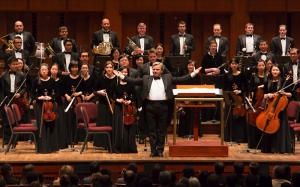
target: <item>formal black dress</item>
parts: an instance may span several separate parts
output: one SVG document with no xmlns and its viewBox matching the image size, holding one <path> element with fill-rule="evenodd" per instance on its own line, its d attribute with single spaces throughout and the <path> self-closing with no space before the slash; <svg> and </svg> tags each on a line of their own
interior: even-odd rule
<svg viewBox="0 0 300 187">
<path fill-rule="evenodd" d="M 51 97 L 53 101 L 48 101 L 53 103 L 54 100 L 59 94 L 57 85 L 54 79 L 50 78 L 49 80 L 45 81 L 37 79 L 36 78 L 33 82 L 31 93 L 33 99 L 37 101 L 36 102 L 34 108 L 38 130 L 38 132 L 36 136 L 37 140 L 37 149 L 38 153 L 50 153 L 59 150 L 58 137 L 56 120 L 49 122 L 43 120 L 43 124 L 41 127 L 41 122 L 43 102 L 42 100 L 38 100 L 38 96 L 39 97 L 44 95 L 45 88 L 47 91 L 47 95 Z M 56 112 L 56 108 L 54 104 L 53 105 L 53 111 Z M 41 129 L 42 133 L 40 138 L 39 134 Z M 52 94 L 52 90 L 54 90 L 54 94 Z"/>
<path fill-rule="evenodd" d="M 238 94 L 238 96 L 242 97 L 242 94 L 246 92 L 248 88 L 248 84 L 244 74 L 242 73 L 241 73 L 237 75 L 232 75 L 231 73 L 227 73 L 226 75 L 225 73 L 224 84 L 224 90 L 228 91 L 232 91 L 234 90 L 232 87 L 235 83 L 237 87 L 236 90 L 241 90 L 242 93 Z M 247 142 L 247 126 L 245 122 L 245 116 L 240 117 L 236 116 L 232 116 L 232 141 L 235 142 Z M 230 119 L 228 119 L 228 121 L 224 129 L 224 138 L 226 142 L 230 141 Z M 227 114 L 229 106 L 227 104 L 226 106 L 225 113 L 224 118 L 225 116 L 225 121 L 226 123 Z M 231 107 L 234 108 L 234 106 Z"/>
<path fill-rule="evenodd" d="M 134 101 L 135 99 L 135 94 L 136 94 L 134 85 L 130 83 L 122 84 L 121 85 L 119 81 L 117 81 L 112 84 L 112 88 L 111 93 L 114 95 L 111 95 L 115 102 L 114 108 L 114 112 L 112 121 L 113 133 L 113 141 L 112 139 L 113 145 L 113 152 L 118 153 L 137 153 L 137 147 L 135 141 L 136 125 L 134 120 L 132 124 L 125 125 L 123 122 L 123 105 L 115 100 L 119 99 L 124 98 L 124 95 L 127 95 L 125 100 L 129 100 Z M 136 117 L 134 114 L 134 118 Z"/>
<path fill-rule="evenodd" d="M 223 64 L 223 59 L 221 55 L 222 54 L 217 53 L 213 56 L 207 53 L 203 56 L 201 64 L 201 68 L 202 67 L 200 71 L 202 73 L 206 74 L 205 71 L 205 69 L 213 68 L 217 68 Z M 224 67 L 221 67 L 220 69 L 220 73 L 223 74 L 224 72 Z"/>
<path fill-rule="evenodd" d="M 109 78 L 104 75 L 105 76 L 100 76 L 97 80 L 94 89 L 94 94 L 98 96 L 98 102 L 97 106 L 98 110 L 98 114 L 97 123 L 96 121 L 97 126 L 112 126 L 112 114 L 109 108 L 106 97 L 97 94 L 97 90 L 98 91 L 105 89 L 108 95 L 111 95 L 110 90 L 111 92 L 111 87 L 113 82 L 117 80 L 117 78 L 115 75 L 113 78 Z M 99 135 L 93 137 L 94 139 L 94 146 L 106 148 L 110 147 L 108 145 L 107 135 L 103 134 L 99 134 Z"/>
<path fill-rule="evenodd" d="M 58 106 L 57 108 L 57 112 L 59 117 L 56 121 L 57 125 L 58 137 L 59 149 L 63 149 L 68 147 L 67 136 L 66 122 L 65 118 L 64 105 L 63 100 L 65 100 L 63 94 L 63 83 L 62 79 L 57 79 L 56 82 L 58 87 L 59 93 L 59 95 L 55 100 Z"/>
<path fill-rule="evenodd" d="M 261 152 L 266 153 L 292 153 L 291 138 L 290 131 L 288 123 L 286 109 L 280 113 L 278 117 L 280 120 L 280 127 L 279 129 L 276 133 L 272 134 L 265 134 L 261 142 Z M 264 93 L 266 94 L 271 93 L 275 93 L 277 90 L 278 92 L 277 85 L 278 82 L 272 82 L 270 86 L 270 88 L 268 88 L 268 82 L 265 82 L 264 87 Z M 283 85 L 283 84 L 284 83 L 280 84 Z"/>
<path fill-rule="evenodd" d="M 76 102 L 82 100 L 80 95 L 76 97 L 72 105 L 67 112 L 65 112 L 66 129 L 67 139 L 68 143 L 71 143 L 74 139 L 77 126 L 76 115 Z M 81 78 L 80 76 L 74 79 L 69 76 L 66 76 L 63 80 L 63 89 L 64 87 L 63 94 L 64 97 L 66 93 L 67 94 L 70 96 L 72 95 L 73 91 L 72 92 L 72 87 L 76 88 L 77 85 L 78 85 L 77 89 L 74 91 L 77 92 L 83 92 L 84 88 L 84 81 L 82 81 L 80 83 Z M 65 96 L 64 108 L 65 110 L 68 106 L 70 102 L 68 101 L 67 100 Z M 74 140 L 76 141 L 78 141 L 78 140 Z"/>
</svg>

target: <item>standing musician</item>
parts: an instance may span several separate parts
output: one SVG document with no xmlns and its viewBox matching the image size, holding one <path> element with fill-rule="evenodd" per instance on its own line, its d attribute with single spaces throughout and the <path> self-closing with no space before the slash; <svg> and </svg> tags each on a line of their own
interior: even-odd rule
<svg viewBox="0 0 300 187">
<path fill-rule="evenodd" d="M 179 33 L 174 35 L 171 37 L 170 48 L 170 56 L 190 56 L 192 51 L 196 50 L 195 49 L 194 37 L 190 34 L 188 34 L 184 31 L 186 31 L 186 24 L 184 21 L 180 21 L 178 24 L 178 29 Z"/>
<path fill-rule="evenodd" d="M 81 50 L 79 54 L 80 60 L 80 62 L 81 64 L 86 63 L 88 66 L 88 71 L 89 75 L 93 75 L 95 79 L 97 77 L 97 73 L 95 73 L 95 71 L 94 66 L 89 64 L 89 55 L 88 51 L 84 50 L 82 50 L 82 52 Z"/>
<path fill-rule="evenodd" d="M 261 37 L 259 35 L 253 34 L 254 29 L 254 25 L 251 23 L 247 23 L 245 26 L 245 30 L 246 34 L 242 35 L 239 36 L 238 39 L 236 47 L 236 54 L 240 54 L 238 53 L 243 51 L 241 50 L 244 48 L 246 48 L 246 54 L 252 56 L 252 54 L 256 52 L 257 49 L 258 51 L 259 46 L 259 42 L 261 39 Z"/>
<path fill-rule="evenodd" d="M 23 51 L 21 47 L 22 45 L 22 38 L 20 36 L 16 36 L 13 40 L 14 47 L 15 49 L 8 51 L 5 55 L 5 69 L 9 68 L 8 67 L 8 63 L 7 63 L 9 58 L 12 57 L 23 59 L 24 63 L 24 69 L 28 70 L 28 66 L 30 66 L 29 54 L 28 51 L 24 50 Z"/>
<path fill-rule="evenodd" d="M 238 96 L 241 101 L 243 100 L 243 94 L 247 92 L 248 86 L 248 82 L 246 79 L 244 74 L 238 69 L 239 59 L 237 58 L 232 58 L 229 62 L 229 68 L 228 73 L 225 74 L 224 83 L 224 90 L 229 91 L 233 91 Z M 236 110 L 237 109 L 241 108 L 241 110 L 237 110 L 238 113 L 233 113 L 234 118 L 232 122 L 234 123 L 232 125 L 233 129 L 232 140 L 235 142 L 246 142 L 247 140 L 246 131 L 247 133 L 245 122 L 245 117 L 242 113 L 244 109 L 242 106 L 235 106 Z M 226 125 L 224 134 L 225 138 L 224 137 L 225 141 L 229 141 L 230 129 L 230 125 Z"/>
<path fill-rule="evenodd" d="M 279 129 L 276 133 L 272 134 L 265 134 L 261 142 L 261 152 L 266 153 L 290 153 L 292 152 L 291 141 L 290 131 L 287 118 L 286 109 L 286 108 L 279 114 L 278 119 L 280 119 L 280 125 Z M 268 75 L 268 79 L 264 84 L 264 98 L 271 99 L 275 99 L 281 94 L 282 96 L 291 97 L 291 93 L 287 92 L 288 88 L 287 90 L 281 90 L 284 83 L 284 80 L 282 79 L 281 72 L 280 68 L 278 64 L 274 64 L 271 69 L 271 73 L 269 77 Z M 274 125 L 270 123 L 269 126 L 270 126 Z M 276 92 L 279 91 L 279 94 L 274 92 Z"/>
<path fill-rule="evenodd" d="M 103 75 L 98 78 L 95 85 L 94 90 L 94 94 L 98 96 L 98 116 L 102 116 L 97 118 L 97 122 L 96 125 L 99 126 L 112 126 L 112 112 L 108 103 L 108 99 L 107 95 L 110 95 L 111 87 L 113 82 L 117 80 L 117 78 L 113 73 L 114 64 L 110 61 L 108 61 L 104 64 L 104 68 Z M 94 146 L 100 147 L 107 148 L 109 147 L 106 135 L 101 134 L 97 136 L 92 137 L 94 138 Z"/>
<path fill-rule="evenodd" d="M 52 63 L 57 63 L 59 66 L 59 75 L 69 75 L 70 73 L 69 66 L 71 62 L 71 61 L 75 61 L 79 62 L 80 61 L 78 53 L 76 53 L 72 52 L 73 45 L 71 39 L 65 39 L 63 43 L 64 43 L 65 51 L 57 54 L 52 59 Z"/>
<path fill-rule="evenodd" d="M 44 154 L 53 152 L 59 150 L 58 141 L 57 127 L 56 118 L 57 116 L 49 121 L 48 120 L 49 115 L 54 116 L 57 111 L 56 104 L 55 106 L 54 101 L 59 95 L 57 84 L 53 78 L 49 77 L 49 65 L 43 62 L 40 66 L 39 76 L 34 80 L 32 85 L 31 94 L 33 98 L 36 102 L 34 107 L 37 125 L 39 130 L 38 132 L 42 132 L 37 139 L 37 149 L 38 153 L 44 153 Z M 50 101 L 53 107 L 48 109 Z M 53 91 L 54 89 L 54 95 Z M 46 91 L 46 96 L 45 94 Z"/>
<path fill-rule="evenodd" d="M 59 149 L 64 149 L 68 147 L 67 139 L 66 134 L 67 128 L 66 130 L 65 116 L 64 109 L 63 100 L 65 100 L 63 94 L 63 89 L 64 87 L 62 79 L 59 76 L 58 71 L 59 67 L 58 64 L 54 63 L 54 65 L 53 63 L 50 70 L 51 74 L 51 78 L 55 80 L 58 88 L 58 94 L 59 94 L 55 99 L 56 104 L 57 102 L 57 110 L 58 118 L 54 121 L 56 121 L 58 137 L 58 143 Z"/>
<path fill-rule="evenodd" d="M 272 38 L 270 46 L 271 51 L 274 55 L 283 56 L 289 55 L 290 49 L 294 48 L 294 39 L 290 37 L 286 36 L 287 31 L 286 26 L 287 25 L 280 25 L 279 28 L 279 33 L 280 35 L 273 38 Z"/>
<path fill-rule="evenodd" d="M 126 82 L 120 79 L 112 83 L 111 96 L 115 102 L 112 122 L 113 130 L 113 152 L 118 153 L 137 153 L 137 147 L 135 141 L 136 126 L 134 122 L 136 117 L 133 110 L 133 102 L 136 96 L 135 88 L 134 84 Z M 130 76 L 129 68 L 125 66 L 121 66 L 118 70 L 120 72 L 125 76 Z"/>
<path fill-rule="evenodd" d="M 288 82 L 291 83 L 297 81 L 300 75 L 300 68 L 299 57 L 300 53 L 299 49 L 295 48 L 292 48 L 290 51 L 290 56 L 291 62 L 284 64 L 284 73 L 286 74 L 291 71 L 292 71 L 292 79 Z M 295 87 L 296 88 L 300 87 L 298 83 Z"/>
<path fill-rule="evenodd" d="M 155 48 L 157 57 L 156 62 L 160 62 L 164 64 L 167 69 L 171 70 L 172 67 L 170 61 L 168 57 L 167 59 L 164 55 L 164 48 L 163 44 L 159 43 L 155 45 Z"/>
<path fill-rule="evenodd" d="M 124 54 L 122 55 L 120 55 L 119 58 L 118 57 L 120 67 L 124 66 L 127 67 L 129 72 L 128 73 L 128 77 L 130 74 L 130 77 L 135 78 L 139 77 L 138 76 L 138 71 L 135 69 L 129 67 L 129 62 L 128 57 Z"/>
<path fill-rule="evenodd" d="M 267 60 L 267 58 L 272 60 L 274 64 L 275 62 L 276 64 L 275 56 L 274 54 L 267 51 L 268 47 L 267 41 L 265 40 L 260 40 L 259 43 L 259 47 L 260 51 L 258 51 L 253 57 L 252 55 L 251 66 L 252 72 L 253 70 L 254 72 L 257 65 L 257 61 L 261 59 L 265 61 Z"/>
<path fill-rule="evenodd" d="M 255 73 L 253 74 L 252 75 L 250 79 L 249 90 L 250 93 L 253 93 L 252 100 L 252 106 L 255 106 L 256 102 L 260 102 L 261 103 L 263 101 L 257 101 L 256 98 L 257 91 L 260 89 L 263 91 L 264 87 L 264 83 L 265 81 L 266 83 L 268 74 L 267 75 L 266 70 L 265 61 L 261 59 L 257 62 L 257 65 L 255 69 Z M 250 126 L 249 129 L 250 138 L 248 143 L 248 147 L 250 148 L 254 148 L 257 146 L 259 139 L 261 135 L 261 131 L 255 126 Z"/>
<path fill-rule="evenodd" d="M 67 38 L 71 40 L 72 42 L 72 52 L 77 53 L 78 53 L 78 47 L 75 40 L 73 39 L 68 38 L 68 32 L 68 28 L 66 26 L 62 26 L 60 27 L 59 28 L 59 37 L 53 38 L 49 44 L 55 53 L 60 53 L 65 51 L 64 40 L 67 39 Z M 47 54 L 50 55 L 49 51 L 46 50 Z"/>
<path fill-rule="evenodd" d="M 22 22 L 20 21 L 16 21 L 14 27 L 15 32 L 10 33 L 6 38 L 8 42 L 8 40 L 12 40 L 16 37 L 21 37 L 23 43 L 21 43 L 21 49 L 22 49 L 28 52 L 30 56 L 33 52 L 35 47 L 35 41 L 31 33 L 24 31 L 24 26 Z M 14 49 L 9 48 L 5 45 L 4 44 L 2 48 L 5 53 L 11 52 L 10 51 Z"/>
<path fill-rule="evenodd" d="M 8 59 L 8 61 L 9 71 L 7 71 L 2 75 L 1 80 L 1 91 L 0 96 L 1 102 L 3 101 L 6 96 L 8 96 L 5 101 L 3 105 L 9 103 L 13 96 L 15 97 L 11 103 L 16 103 L 20 108 L 21 106 L 21 98 L 24 93 L 26 90 L 25 84 L 21 85 L 22 84 L 24 80 L 24 76 L 22 73 L 18 72 L 17 73 L 18 59 L 14 57 L 12 57 Z M 3 120 L 4 136 L 3 138 L 4 144 L 7 144 L 9 140 L 11 134 L 9 125 L 7 117 L 2 112 Z M 17 89 L 17 87 L 21 87 L 18 91 L 18 93 L 16 93 Z"/>
<path fill-rule="evenodd" d="M 114 69 L 119 69 L 120 65 L 119 66 L 119 61 L 118 59 L 121 54 L 121 52 L 119 48 L 115 47 L 114 47 L 111 52 L 112 61 L 114 64 Z"/>
<path fill-rule="evenodd" d="M 214 35 L 206 39 L 206 51 L 209 52 L 210 50 L 210 45 L 212 40 L 216 41 L 217 43 L 217 47 L 216 49 L 218 54 L 219 54 L 226 57 L 227 54 L 229 49 L 229 45 L 228 38 L 225 37 L 220 34 L 222 33 L 221 24 L 216 23 L 218 24 L 214 24 L 213 29 L 213 31 Z"/>
<path fill-rule="evenodd" d="M 85 89 L 84 82 L 85 81 L 81 81 L 81 77 L 79 75 L 79 70 L 82 66 L 76 61 L 71 61 L 69 68 L 70 75 L 66 76 L 63 81 L 63 86 L 64 90 L 63 91 L 63 95 L 65 96 L 65 100 L 64 104 L 66 109 L 69 105 L 74 96 L 75 98 L 72 105 L 72 106 L 65 114 L 65 118 L 67 130 L 67 139 L 68 143 L 72 143 L 73 139 L 75 136 L 76 129 L 77 125 L 76 118 L 76 112 L 75 114 L 76 108 L 76 104 L 83 101 L 82 100 L 81 95 L 83 95 L 84 87 Z"/>
<path fill-rule="evenodd" d="M 90 74 L 88 67 L 88 63 L 84 62 L 81 66 L 81 77 L 83 77 L 85 88 L 83 92 L 83 98 L 84 102 L 92 102 L 93 99 L 94 101 L 94 96 L 95 96 L 93 92 L 96 81 L 95 76 L 91 75 Z"/>
</svg>

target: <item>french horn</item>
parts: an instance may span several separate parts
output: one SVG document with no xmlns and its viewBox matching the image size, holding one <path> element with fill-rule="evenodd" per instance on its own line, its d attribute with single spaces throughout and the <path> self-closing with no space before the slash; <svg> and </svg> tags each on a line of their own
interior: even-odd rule
<svg viewBox="0 0 300 187">
<path fill-rule="evenodd" d="M 93 54 L 108 55 L 112 54 L 111 53 L 111 49 L 112 51 L 113 46 L 111 42 L 102 42 L 101 44 L 100 42 L 98 46 L 94 46 L 93 49 Z"/>
<path fill-rule="evenodd" d="M 9 35 L 6 35 L 0 38 L 0 39 L 7 47 L 11 49 L 15 49 L 14 45 L 13 44 L 13 40 L 7 40 L 7 36 Z"/>
</svg>

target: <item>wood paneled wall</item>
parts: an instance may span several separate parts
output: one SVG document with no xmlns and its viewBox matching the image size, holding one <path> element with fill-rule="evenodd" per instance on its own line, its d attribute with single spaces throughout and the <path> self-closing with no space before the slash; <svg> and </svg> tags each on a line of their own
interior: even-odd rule
<svg viewBox="0 0 300 187">
<path fill-rule="evenodd" d="M 0 36 L 3 36 L 13 31 L 14 21 L 21 20 L 24 24 L 26 31 L 33 32 L 33 23 L 32 18 L 35 13 L 37 21 L 36 41 L 44 43 L 50 42 L 52 38 L 58 36 L 58 29 L 62 22 L 61 15 L 64 17 L 63 23 L 69 28 L 69 37 L 74 38 L 81 49 L 89 49 L 89 45 L 91 41 L 92 34 L 101 28 L 101 20 L 105 17 L 109 18 L 111 23 L 111 30 L 117 32 L 120 42 L 122 51 L 128 42 L 127 38 L 137 34 L 136 28 L 139 22 L 144 22 L 147 26 L 147 34 L 153 37 L 156 44 L 160 42 L 164 44 L 165 48 L 165 54 L 169 55 L 169 47 L 170 37 L 178 32 L 177 27 L 177 22 L 181 20 L 187 21 L 190 14 L 191 33 L 194 37 L 196 45 L 196 51 L 192 53 L 192 58 L 199 63 L 205 50 L 205 44 L 206 38 L 212 35 L 212 27 L 214 23 L 220 23 L 222 26 L 222 35 L 229 38 L 230 49 L 228 59 L 235 55 L 235 48 L 238 36 L 245 33 L 244 26 L 247 22 L 252 22 L 255 26 L 255 33 L 262 36 L 262 38 L 270 42 L 271 38 L 278 35 L 278 25 L 283 24 L 290 25 L 289 35 L 295 39 L 296 46 L 300 45 L 300 40 L 298 22 L 300 18 L 300 1 L 296 0 L 245 0 L 241 1 L 233 0 L 127 0 L 87 0 L 83 1 L 65 0 L 0 0 Z M 160 29 L 164 28 L 163 37 L 165 41 L 160 41 L 161 36 Z M 161 25 L 161 14 L 164 18 L 164 25 Z"/>
</svg>

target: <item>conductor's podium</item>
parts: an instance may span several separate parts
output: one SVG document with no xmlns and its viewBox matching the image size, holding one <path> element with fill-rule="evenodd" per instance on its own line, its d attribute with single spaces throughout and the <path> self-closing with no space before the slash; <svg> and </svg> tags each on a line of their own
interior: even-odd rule
<svg viewBox="0 0 300 187">
<path fill-rule="evenodd" d="M 177 96 L 174 100 L 174 117 L 173 122 L 174 126 L 173 131 L 173 140 L 168 141 L 169 149 L 169 156 L 172 157 L 210 157 L 228 157 L 228 147 L 224 141 L 224 125 L 223 102 L 223 98 L 217 98 L 216 95 L 222 95 L 222 89 L 215 89 L 213 85 L 178 85 L 177 89 L 173 89 L 173 93 Z M 220 110 L 221 118 L 220 116 L 221 131 L 220 140 L 213 141 L 203 140 L 198 140 L 198 121 L 199 117 L 197 115 L 199 110 L 207 108 L 216 107 L 214 102 L 220 102 Z M 177 110 L 176 106 L 183 107 L 188 107 L 192 108 L 195 112 L 193 130 L 194 128 L 194 141 L 184 140 L 180 140 L 176 141 L 177 134 L 176 132 L 177 118 L 176 114 Z M 179 103 L 177 102 L 190 101 L 192 104 L 185 104 Z"/>
</svg>

